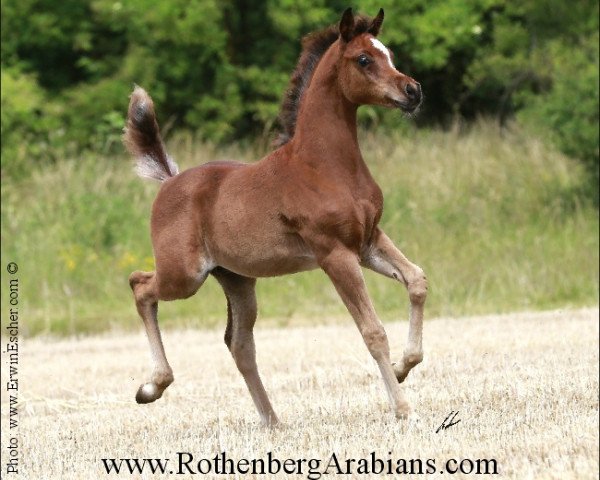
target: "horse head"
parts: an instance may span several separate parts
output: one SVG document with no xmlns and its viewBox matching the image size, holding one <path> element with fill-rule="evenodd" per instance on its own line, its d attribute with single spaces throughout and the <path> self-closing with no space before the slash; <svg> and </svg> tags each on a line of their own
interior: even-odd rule
<svg viewBox="0 0 600 480">
<path fill-rule="evenodd" d="M 412 78 L 396 69 L 393 62 L 393 54 L 377 37 L 384 19 L 384 12 L 381 8 L 378 14 L 366 28 L 357 28 L 352 9 L 348 8 L 343 14 L 339 26 L 340 56 L 337 63 L 339 83 L 342 91 L 347 99 L 353 103 L 360 104 L 380 105 L 392 108 L 398 108 L 407 113 L 413 113 L 421 105 L 422 95 L 420 84 Z"/>
</svg>

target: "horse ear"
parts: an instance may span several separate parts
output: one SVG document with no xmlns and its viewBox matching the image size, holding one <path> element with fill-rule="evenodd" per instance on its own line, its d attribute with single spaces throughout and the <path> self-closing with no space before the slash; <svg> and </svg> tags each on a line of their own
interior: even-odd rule
<svg viewBox="0 0 600 480">
<path fill-rule="evenodd" d="M 339 31 L 342 38 L 344 42 L 348 42 L 353 39 L 354 23 L 354 18 L 351 7 L 345 10 L 342 16 L 339 27 Z"/>
<path fill-rule="evenodd" d="M 369 33 L 376 37 L 378 34 L 382 25 L 384 18 L 384 11 L 381 7 L 377 15 L 373 20 L 367 31 Z"/>
</svg>

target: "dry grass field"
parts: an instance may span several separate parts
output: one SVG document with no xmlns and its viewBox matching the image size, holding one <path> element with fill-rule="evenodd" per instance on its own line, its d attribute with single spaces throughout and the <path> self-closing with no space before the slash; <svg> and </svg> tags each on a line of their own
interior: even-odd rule
<svg viewBox="0 0 600 480">
<path fill-rule="evenodd" d="M 166 348 L 177 379 L 157 403 L 138 407 L 134 401 L 135 390 L 150 372 L 148 349 L 144 333 L 130 334 L 109 333 L 97 337 L 61 339 L 36 338 L 23 340 L 20 362 L 20 474 L 5 478 L 52 479 L 89 479 L 118 477 L 105 474 L 100 458 L 171 458 L 175 469 L 176 452 L 192 452 L 196 461 L 226 451 L 228 458 L 265 458 L 270 450 L 278 459 L 321 458 L 323 469 L 334 452 L 341 463 L 348 459 L 368 458 L 372 451 L 383 461 L 403 459 L 435 459 L 437 472 L 419 478 L 445 478 L 449 472 L 440 473 L 448 459 L 497 459 L 498 477 L 520 479 L 598 478 L 598 364 L 598 308 L 425 321 L 425 361 L 410 374 L 403 388 L 421 418 L 420 422 L 400 422 L 391 417 L 381 378 L 349 317 L 344 323 L 319 327 L 259 328 L 256 335 L 260 370 L 283 425 L 272 430 L 261 427 L 247 390 L 222 341 L 222 332 L 186 330 L 164 332 Z M 407 322 L 386 324 L 396 358 L 400 354 L 406 337 Z M 332 468 L 323 478 L 396 478 L 400 475 L 359 474 L 354 466 L 354 475 L 339 477 Z M 458 411 L 459 424 L 436 433 L 437 428 L 451 411 Z M 156 478 L 150 474 L 122 474 L 122 478 Z M 204 476 L 179 475 L 174 478 L 227 478 L 212 474 Z M 6 427 L 7 399 L 2 398 L 2 423 Z M 2 469 L 4 478 L 7 453 L 3 440 Z M 236 478 L 260 478 L 239 473 Z M 307 478 L 306 466 L 303 474 L 292 478 Z M 280 474 L 261 478 L 286 478 Z M 6 383 L 6 372 L 3 368 L 2 385 Z"/>
</svg>

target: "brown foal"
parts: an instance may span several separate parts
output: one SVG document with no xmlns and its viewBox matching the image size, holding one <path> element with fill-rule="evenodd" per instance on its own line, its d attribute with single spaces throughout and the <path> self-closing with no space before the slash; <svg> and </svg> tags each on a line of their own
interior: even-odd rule
<svg viewBox="0 0 600 480">
<path fill-rule="evenodd" d="M 285 132 L 279 138 L 279 147 L 254 165 L 223 162 L 209 163 L 178 173 L 177 165 L 166 153 L 157 125 L 152 99 L 138 86 L 131 96 L 124 142 L 137 161 L 139 175 L 163 181 L 152 209 L 151 230 L 156 272 L 135 272 L 129 277 L 137 308 L 145 325 L 155 367 L 149 381 L 140 387 L 135 398 L 140 404 L 156 401 L 174 380 L 163 346 L 157 320 L 158 301 L 181 299 L 193 295 L 211 273 L 221 285 L 227 298 L 228 314 L 225 341 L 246 383 L 263 422 L 270 425 L 278 421 L 257 370 L 253 330 L 257 314 L 255 291 L 256 278 L 282 275 L 319 268 L 328 275 L 353 318 L 382 375 L 395 417 L 406 418 L 411 411 L 398 386 L 422 359 L 422 323 L 427 284 L 423 270 L 408 260 L 379 227 L 384 198 L 362 157 L 357 140 L 356 113 L 360 104 L 375 104 L 413 112 L 421 102 L 420 84 L 394 67 L 389 50 L 376 38 L 383 21 L 383 10 L 373 19 L 355 15 L 347 8 L 339 24 L 304 38 L 302 53 L 284 103 L 281 118 Z M 361 265 L 405 284 L 411 301 L 408 342 L 401 361 L 392 364 L 387 336 L 367 293 Z"/>
</svg>

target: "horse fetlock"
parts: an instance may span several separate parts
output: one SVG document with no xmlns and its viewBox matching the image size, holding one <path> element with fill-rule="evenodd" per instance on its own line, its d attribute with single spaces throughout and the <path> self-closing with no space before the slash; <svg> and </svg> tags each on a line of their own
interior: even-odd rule
<svg viewBox="0 0 600 480">
<path fill-rule="evenodd" d="M 159 389 L 163 390 L 167 388 L 171 384 L 172 384 L 174 380 L 174 376 L 171 370 L 166 371 L 159 371 L 152 374 L 151 382 L 156 385 Z"/>
<path fill-rule="evenodd" d="M 412 414 L 412 409 L 410 405 L 407 401 L 403 400 L 399 402 L 394 406 L 394 412 L 396 419 L 401 420 L 406 420 L 410 418 Z"/>
<path fill-rule="evenodd" d="M 407 366 L 411 368 L 422 362 L 423 358 L 423 351 L 414 349 L 416 350 L 409 350 L 404 352 L 403 357 L 403 363 Z"/>
<path fill-rule="evenodd" d="M 270 412 L 270 413 L 262 415 L 261 414 L 261 418 L 262 424 L 266 427 L 274 427 L 280 424 L 280 421 L 277 416 L 274 412 Z"/>
</svg>

